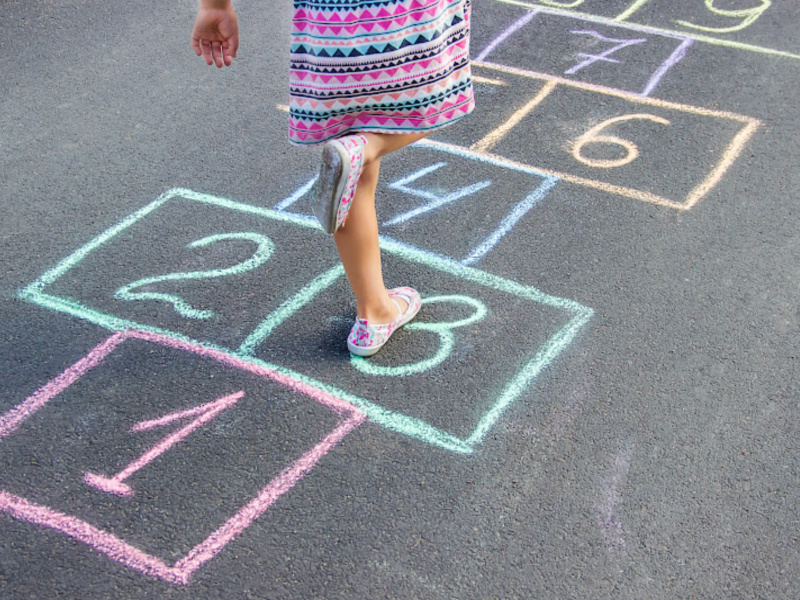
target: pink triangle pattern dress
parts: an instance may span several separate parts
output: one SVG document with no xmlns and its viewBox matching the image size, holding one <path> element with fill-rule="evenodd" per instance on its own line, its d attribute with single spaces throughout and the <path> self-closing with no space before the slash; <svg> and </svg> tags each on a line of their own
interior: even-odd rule
<svg viewBox="0 0 800 600">
<path fill-rule="evenodd" d="M 469 58 L 470 0 L 294 0 L 290 57 L 290 98 L 289 141 L 297 145 L 316 145 L 353 132 L 406 133 L 430 131 L 452 123 L 474 110 L 474 98 Z"/>
</svg>

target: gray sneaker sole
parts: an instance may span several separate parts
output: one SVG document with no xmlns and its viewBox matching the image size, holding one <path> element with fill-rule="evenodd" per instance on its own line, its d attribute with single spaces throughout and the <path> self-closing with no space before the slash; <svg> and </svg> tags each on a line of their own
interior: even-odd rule
<svg viewBox="0 0 800 600">
<path fill-rule="evenodd" d="M 327 144 L 323 147 L 320 171 L 312 197 L 312 210 L 325 232 L 331 234 L 335 232 L 337 215 L 346 183 L 348 178 L 350 167 L 349 156 L 340 143 L 334 141 Z"/>
</svg>

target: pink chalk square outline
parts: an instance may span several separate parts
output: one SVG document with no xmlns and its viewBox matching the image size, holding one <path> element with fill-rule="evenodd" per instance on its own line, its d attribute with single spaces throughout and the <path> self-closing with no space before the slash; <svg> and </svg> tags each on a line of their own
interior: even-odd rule
<svg viewBox="0 0 800 600">
<path fill-rule="evenodd" d="M 326 406 L 342 418 L 341 422 L 320 442 L 279 474 L 235 514 L 171 567 L 160 559 L 142 551 L 116 536 L 81 519 L 33 502 L 0 489 L 0 510 L 14 518 L 54 529 L 82 542 L 114 560 L 143 573 L 177 584 L 188 585 L 194 572 L 240 534 L 313 468 L 322 457 L 365 420 L 365 415 L 350 404 L 324 391 L 263 366 L 254 364 L 209 347 L 154 333 L 136 330 L 127 330 L 115 334 L 90 351 L 87 355 L 0 418 L 0 440 L 14 432 L 23 422 L 91 370 L 102 363 L 125 340 L 138 339 L 189 352 L 236 369 L 241 369 L 271 380 L 297 391 Z"/>
</svg>

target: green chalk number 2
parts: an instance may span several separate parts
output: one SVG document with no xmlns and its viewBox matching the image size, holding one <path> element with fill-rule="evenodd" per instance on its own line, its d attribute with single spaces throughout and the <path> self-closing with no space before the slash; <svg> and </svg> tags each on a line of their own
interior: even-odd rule
<svg viewBox="0 0 800 600">
<path fill-rule="evenodd" d="M 456 321 L 438 322 L 421 322 L 411 323 L 405 326 L 406 331 L 435 333 L 439 338 L 439 347 L 433 357 L 412 364 L 390 367 L 379 365 L 370 360 L 351 355 L 351 365 L 363 373 L 375 376 L 393 376 L 397 377 L 417 374 L 431 369 L 442 363 L 451 353 L 455 345 L 454 329 L 470 325 L 481 321 L 489 311 L 483 302 L 469 296 L 461 295 L 449 295 L 428 297 L 423 300 L 423 304 L 446 303 L 464 304 L 473 307 L 473 312 L 470 316 Z"/>
<path fill-rule="evenodd" d="M 274 252 L 275 246 L 271 239 L 263 235 L 250 232 L 212 235 L 190 243 L 187 247 L 192 248 L 204 247 L 219 242 L 229 240 L 243 240 L 255 243 L 257 247 L 251 257 L 244 261 L 226 268 L 189 272 L 179 272 L 144 278 L 119 288 L 114 295 L 116 299 L 129 301 L 142 300 L 153 300 L 172 304 L 177 312 L 183 317 L 200 320 L 209 319 L 216 315 L 213 311 L 194 308 L 180 297 L 173 294 L 154 292 L 135 292 L 131 290 L 141 287 L 167 281 L 210 279 L 240 274 L 254 269 L 267 261 Z"/>
</svg>

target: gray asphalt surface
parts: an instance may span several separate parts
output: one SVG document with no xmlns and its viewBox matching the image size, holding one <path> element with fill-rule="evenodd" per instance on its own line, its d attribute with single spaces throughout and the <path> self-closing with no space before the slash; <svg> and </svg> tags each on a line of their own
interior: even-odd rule
<svg viewBox="0 0 800 600">
<path fill-rule="evenodd" d="M 318 151 L 291 147 L 286 140 L 288 2 L 239 2 L 242 48 L 233 69 L 208 69 L 188 47 L 195 3 L 4 0 L 0 25 L 0 249 L 0 416 L 0 597 L 12 599 L 269 599 L 796 598 L 800 584 L 798 361 L 798 204 L 800 6 L 779 0 L 737 32 L 744 18 L 714 14 L 700 2 L 651 0 L 629 19 L 650 29 L 623 27 L 587 16 L 615 17 L 632 2 L 587 0 L 577 14 L 539 13 L 485 56 L 477 67 L 476 114 L 385 160 L 378 196 L 387 284 L 417 286 L 428 299 L 416 328 L 402 330 L 366 372 L 351 363 L 343 343 L 355 310 L 330 239 L 309 225 L 302 191 L 317 171 Z M 475 0 L 472 47 L 476 58 L 529 11 L 525 7 Z M 200 562 L 182 584 L 164 575 L 232 518 L 247 525 Z M 145 454 L 205 412 L 183 413 L 241 390 L 245 396 L 154 457 Z M 607 164 L 633 156 L 618 144 L 577 143 L 581 135 L 612 118 L 636 114 L 597 133 L 634 141 L 639 157 L 621 167 Z M 115 291 L 138 280 L 132 291 L 167 294 L 212 313 L 202 320 L 181 315 L 172 301 L 115 298 Z M 85 473 L 112 475 L 139 464 L 127 478 L 132 496 L 104 493 L 84 482 Z M 240 265 L 255 255 L 254 239 L 271 246 L 269 257 L 253 269 L 215 278 L 184 275 Z M 286 483 L 254 521 L 238 512 L 276 481 Z M 93 350 L 126 326 L 153 334 Z M 363 412 L 367 420 L 321 450 L 320 442 Z M 564 78 L 535 108 L 519 113 L 551 79 Z M 516 114 L 519 118 L 484 152 L 479 144 Z M 132 427 L 167 415 L 175 419 L 139 432 Z M 124 221 L 167 193 L 165 204 Z M 640 94 L 672 56 L 645 100 Z M 678 55 L 683 39 L 663 30 L 697 37 Z M 314 463 L 291 472 L 315 448 Z M 172 272 L 183 278 L 140 282 Z M 718 168 L 720 176 L 692 197 Z"/>
</svg>

